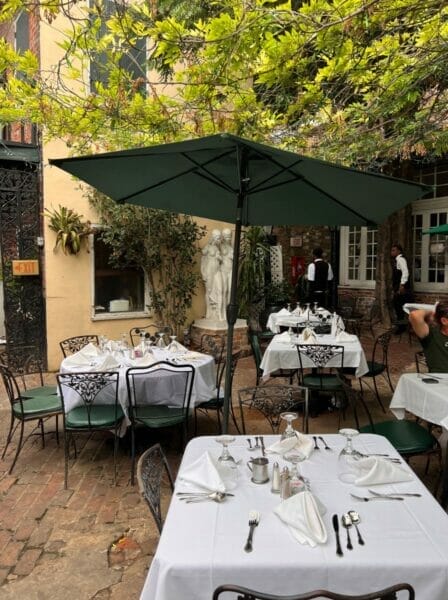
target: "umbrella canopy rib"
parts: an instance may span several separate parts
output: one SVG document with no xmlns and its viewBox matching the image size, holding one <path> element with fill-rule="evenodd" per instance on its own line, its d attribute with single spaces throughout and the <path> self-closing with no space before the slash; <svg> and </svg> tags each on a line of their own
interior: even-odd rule
<svg viewBox="0 0 448 600">
<path fill-rule="evenodd" d="M 198 175 L 203 177 L 208 181 L 215 184 L 224 189 L 236 195 L 238 192 L 237 190 L 232 188 L 226 184 L 223 180 L 219 178 L 206 167 L 207 164 L 211 164 L 217 160 L 219 160 L 224 157 L 233 154 L 231 151 L 220 155 L 203 164 L 196 161 L 189 155 L 185 153 L 182 153 L 185 159 L 190 161 L 195 164 L 197 168 L 194 172 Z M 200 172 L 204 170 L 204 173 Z"/>
</svg>

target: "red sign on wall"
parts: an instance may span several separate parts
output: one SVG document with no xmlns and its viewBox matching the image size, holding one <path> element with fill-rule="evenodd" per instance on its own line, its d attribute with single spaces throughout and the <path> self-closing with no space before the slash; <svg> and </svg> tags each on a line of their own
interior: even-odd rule
<svg viewBox="0 0 448 600">
<path fill-rule="evenodd" d="M 291 282 L 294 287 L 297 283 L 297 281 L 305 272 L 305 257 L 291 256 Z"/>
<path fill-rule="evenodd" d="M 39 264 L 38 260 L 12 260 L 12 272 L 14 276 L 22 276 L 39 275 Z"/>
</svg>

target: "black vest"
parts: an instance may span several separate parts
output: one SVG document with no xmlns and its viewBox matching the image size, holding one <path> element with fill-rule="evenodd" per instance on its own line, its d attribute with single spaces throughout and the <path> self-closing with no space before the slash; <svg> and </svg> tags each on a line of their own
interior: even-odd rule
<svg viewBox="0 0 448 600">
<path fill-rule="evenodd" d="M 329 267 L 328 263 L 322 260 L 317 260 L 319 261 L 314 261 L 315 273 L 315 277 L 312 287 L 312 291 L 326 291 L 327 287 Z"/>
<path fill-rule="evenodd" d="M 393 291 L 397 292 L 399 290 L 402 273 L 397 267 L 397 264 L 396 257 L 393 262 L 392 273 L 392 283 Z M 408 277 L 408 281 L 404 284 L 404 288 L 407 290 L 411 289 L 410 288 L 410 282 Z M 407 259 L 403 256 L 405 255 L 401 255 L 406 261 Z"/>
</svg>

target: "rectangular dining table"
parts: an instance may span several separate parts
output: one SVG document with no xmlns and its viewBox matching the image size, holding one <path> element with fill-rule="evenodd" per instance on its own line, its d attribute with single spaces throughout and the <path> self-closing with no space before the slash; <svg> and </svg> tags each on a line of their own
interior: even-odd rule
<svg viewBox="0 0 448 600">
<path fill-rule="evenodd" d="M 439 439 L 440 446 L 445 446 L 445 461 L 443 473 L 443 488 L 441 502 L 442 506 L 448 506 L 448 383 L 448 373 L 406 373 L 401 375 L 392 398 L 389 409 L 399 419 L 404 419 L 406 411 L 430 423 L 441 426 L 444 432 Z M 435 379 L 435 382 L 426 382 L 425 379 Z"/>
<path fill-rule="evenodd" d="M 174 354 L 164 349 L 152 348 L 152 356 L 145 362 L 146 366 L 159 361 L 172 361 L 174 365 L 191 364 L 195 370 L 190 406 L 192 408 L 197 404 L 208 400 L 214 396 L 216 391 L 216 375 L 214 358 L 209 355 L 199 353 L 187 352 L 183 354 Z M 165 372 L 160 378 L 152 377 L 147 384 L 142 383 L 141 397 L 147 399 L 152 404 L 175 406 L 183 404 L 183 380 L 178 383 L 174 373 L 172 378 Z M 119 371 L 118 399 L 125 415 L 125 423 L 129 426 L 128 411 L 128 405 L 129 401 L 126 380 L 126 373 L 129 368 L 140 366 L 145 359 L 133 360 L 117 353 L 113 353 L 114 358 L 119 366 L 106 370 Z M 102 370 L 100 366 L 103 361 L 104 364 L 105 355 L 100 354 L 92 359 L 92 365 L 76 365 L 73 361 L 73 355 L 64 359 L 61 364 L 60 373 L 88 372 Z M 67 389 L 64 398 L 66 413 L 79 403 L 79 396 L 71 390 Z M 100 404 L 108 404 L 113 402 L 114 396 L 112 392 L 106 390 L 98 400 Z"/>
<path fill-rule="evenodd" d="M 361 496 L 369 495 L 365 488 L 343 483 L 337 477 L 338 454 L 344 445 L 344 438 L 336 433 L 324 437 L 331 450 L 314 450 L 307 460 L 298 465 L 302 476 L 309 478 L 311 490 L 326 509 L 323 519 L 328 533 L 327 543 L 313 547 L 298 543 L 283 522 L 272 511 L 280 502 L 279 495 L 271 493 L 269 484 L 252 484 L 246 462 L 257 453 L 249 452 L 246 437 L 240 436 L 228 448 L 236 460 L 240 459 L 234 496 L 221 503 L 207 501 L 194 504 L 186 504 L 173 495 L 160 540 L 141 594 L 141 600 L 210 600 L 214 589 L 225 583 L 236 584 L 271 594 L 290 595 L 317 589 L 327 589 L 344 594 L 359 594 L 380 589 L 399 582 L 408 582 L 415 588 L 417 600 L 446 600 L 448 587 L 448 517 L 422 483 L 404 462 L 403 467 L 414 475 L 409 482 L 375 486 L 379 492 L 418 492 L 422 497 L 395 501 L 360 502 L 350 497 L 350 491 Z M 366 544 L 361 547 L 352 528 L 353 551 L 347 550 L 345 531 L 340 531 L 344 557 L 337 556 L 335 537 L 331 524 L 333 514 L 340 515 L 352 509 L 357 510 L 362 518 L 359 527 Z M 207 451 L 214 457 L 219 457 L 220 447 L 212 436 L 192 439 L 186 448 L 176 482 L 176 491 L 185 490 L 186 484 L 179 480 L 183 470 Z M 380 452 L 398 456 L 390 443 L 381 436 L 363 434 L 354 439 L 354 447 L 366 454 Z M 248 531 L 248 516 L 250 510 L 259 510 L 261 517 L 254 534 L 252 553 L 245 552 L 244 547 Z M 278 455 L 270 455 L 270 469 L 275 460 L 282 466 L 287 463 Z M 265 436 L 266 447 L 278 440 L 280 436 Z"/>
<path fill-rule="evenodd" d="M 300 364 L 296 341 L 287 343 L 281 336 L 275 336 L 271 341 L 264 352 L 263 358 L 260 367 L 265 377 L 279 369 L 300 369 Z M 317 335 L 317 344 L 323 344 L 342 345 L 344 348 L 344 368 L 355 368 L 355 377 L 360 377 L 366 374 L 369 370 L 365 354 L 358 337 L 353 335 L 353 341 L 345 342 L 338 342 L 335 337 L 328 335 Z M 310 369 L 313 365 L 308 358 L 303 356 L 303 366 L 307 367 L 308 360 Z"/>
</svg>

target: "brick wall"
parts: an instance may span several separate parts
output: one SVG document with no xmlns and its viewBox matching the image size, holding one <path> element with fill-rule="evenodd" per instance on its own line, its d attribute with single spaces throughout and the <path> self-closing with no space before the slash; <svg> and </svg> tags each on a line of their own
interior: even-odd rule
<svg viewBox="0 0 448 600">
<path fill-rule="evenodd" d="M 287 226 L 283 227 L 274 227 L 273 234 L 277 236 L 277 243 L 282 246 L 283 258 L 283 268 L 284 278 L 290 282 L 290 258 L 293 256 L 304 257 L 306 267 L 312 260 L 312 252 L 314 248 L 320 246 L 324 252 L 324 258 L 329 259 L 330 257 L 331 239 L 330 232 L 328 227 L 315 227 Z M 291 237 L 297 237 L 302 236 L 302 247 L 290 247 L 290 241 Z"/>
<path fill-rule="evenodd" d="M 248 356 L 251 352 L 248 340 L 247 327 L 237 327 L 234 329 L 233 344 L 233 352 L 242 351 L 243 356 Z M 204 334 L 213 335 L 222 334 L 227 342 L 226 330 L 215 330 L 198 327 L 193 325 L 191 329 L 191 344 L 193 348 L 198 350 L 201 346 L 201 339 Z"/>
</svg>

